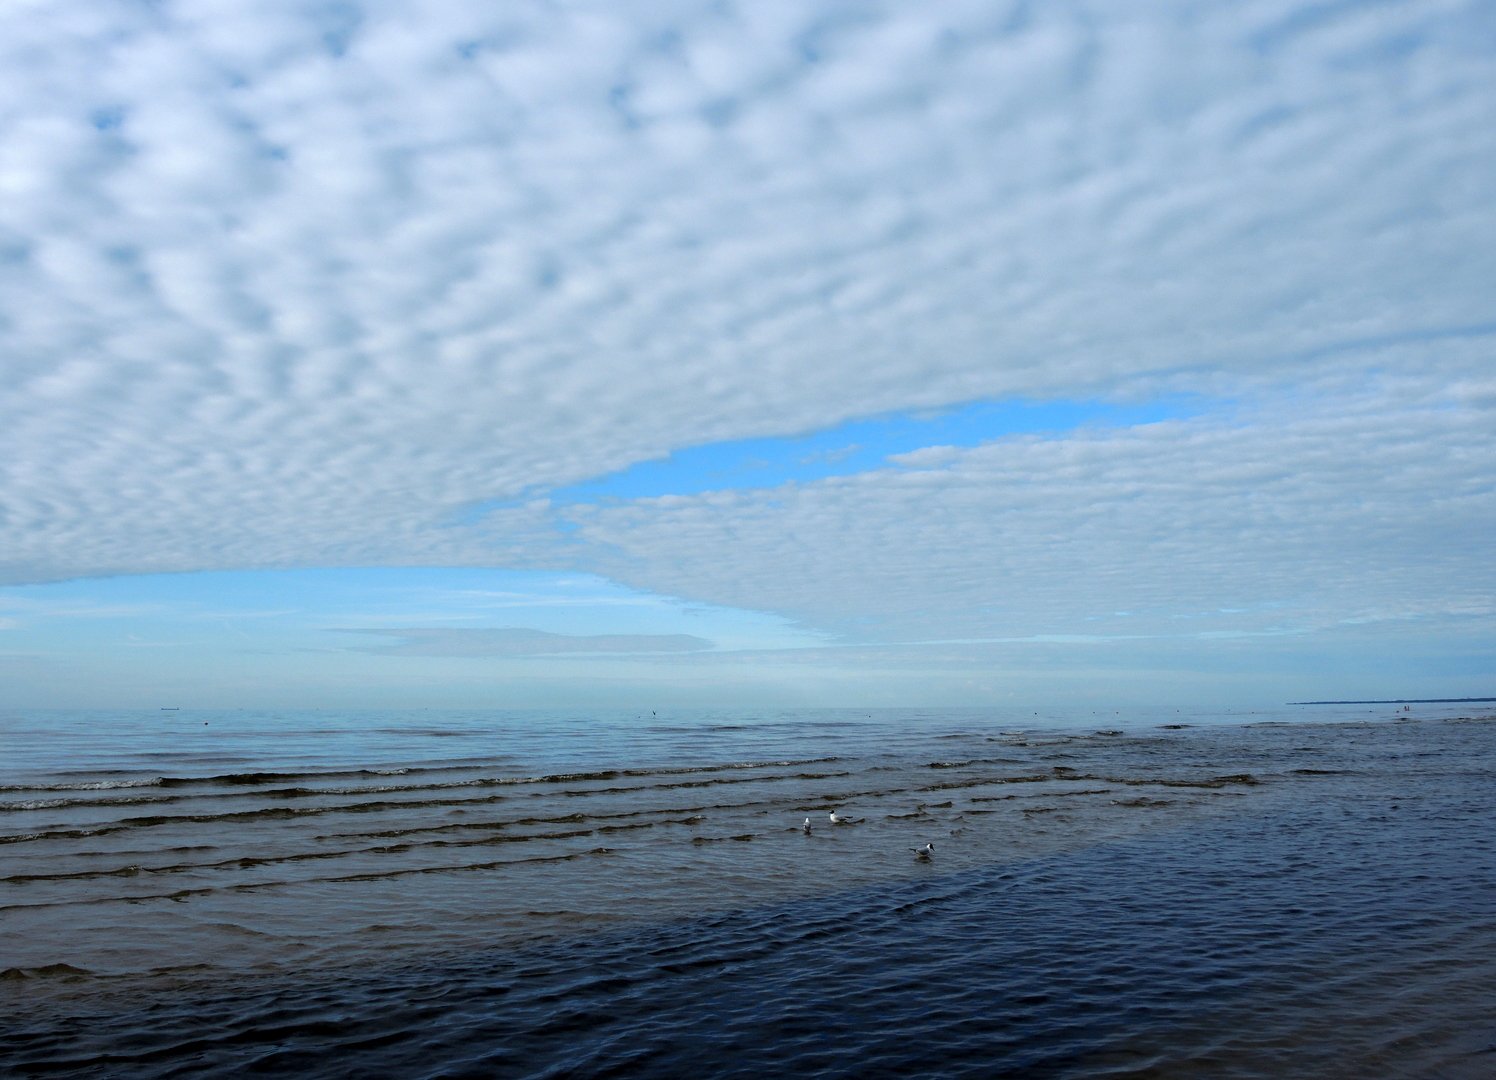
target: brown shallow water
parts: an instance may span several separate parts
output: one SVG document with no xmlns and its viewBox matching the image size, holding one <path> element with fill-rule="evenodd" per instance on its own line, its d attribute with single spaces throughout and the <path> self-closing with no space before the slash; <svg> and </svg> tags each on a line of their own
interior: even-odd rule
<svg viewBox="0 0 1496 1080">
<path fill-rule="evenodd" d="M 831 717 L 633 737 L 635 761 L 570 758 L 511 738 L 512 758 L 473 752 L 407 762 L 326 760 L 291 769 L 259 750 L 231 770 L 209 754 L 192 770 L 153 772 L 115 759 L 9 777 L 0 805 L 0 932 L 8 1022 L 0 1066 L 22 1074 L 189 1075 L 243 1068 L 292 1075 L 814 1074 L 1487 1076 L 1496 1064 L 1496 852 L 1496 724 L 1447 716 L 1415 720 L 1023 732 L 962 717 Z M 917 863 L 908 848 L 934 841 L 934 862 Z M 831 807 L 860 820 L 832 827 Z"/>
</svg>

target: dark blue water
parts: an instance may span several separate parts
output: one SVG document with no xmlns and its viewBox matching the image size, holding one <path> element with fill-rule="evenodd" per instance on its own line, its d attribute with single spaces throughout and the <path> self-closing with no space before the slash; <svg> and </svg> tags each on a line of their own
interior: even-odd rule
<svg viewBox="0 0 1496 1080">
<path fill-rule="evenodd" d="M 1496 723 L 1442 721 L 1295 726 L 1123 737 L 1132 747 L 1096 739 L 1046 745 L 1082 765 L 1148 761 L 1150 782 L 1173 761 L 1178 784 L 1182 765 L 1248 767 L 1255 783 L 1202 788 L 1146 786 L 1151 805 L 1133 805 L 1141 784 L 1113 785 L 1111 797 L 1081 797 L 1100 817 L 1073 810 L 1057 789 L 1002 827 L 1071 815 L 1092 841 L 1042 845 L 1037 853 L 959 865 L 905 866 L 874 881 L 698 915 L 626 920 L 613 929 L 461 941 L 460 947 L 361 956 L 358 964 L 112 984 L 82 977 L 17 977 L 0 1066 L 18 1074 L 135 1076 L 218 1075 L 228 1071 L 294 1076 L 1165 1076 L 1488 1077 L 1496 1066 Z M 777 854 L 788 874 L 816 879 L 821 852 L 791 830 L 740 845 L 754 866 Z M 1149 828 L 1099 829 L 1104 814 L 1153 814 Z M 961 843 L 969 818 L 937 837 L 937 853 Z M 1212 801 L 1168 805 L 1178 793 Z M 1100 790 L 1092 779 L 1069 790 Z"/>
</svg>

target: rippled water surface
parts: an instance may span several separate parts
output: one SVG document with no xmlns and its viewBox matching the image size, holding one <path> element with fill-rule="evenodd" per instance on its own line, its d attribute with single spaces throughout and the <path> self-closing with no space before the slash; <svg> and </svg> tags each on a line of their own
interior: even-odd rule
<svg viewBox="0 0 1496 1080">
<path fill-rule="evenodd" d="M 0 717 L 0 924 L 1 1072 L 126 1076 L 207 1075 L 240 1068 L 292 1075 L 787 1075 L 1496 1076 L 1496 722 L 1446 706 L 1361 707 L 1231 716 L 1021 716 L 963 712 L 727 714 L 32 714 Z"/>
</svg>

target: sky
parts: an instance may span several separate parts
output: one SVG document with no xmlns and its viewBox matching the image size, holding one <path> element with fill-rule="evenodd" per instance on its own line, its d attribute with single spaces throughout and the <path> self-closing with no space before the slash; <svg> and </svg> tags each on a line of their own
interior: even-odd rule
<svg viewBox="0 0 1496 1080">
<path fill-rule="evenodd" d="M 1245 705 L 1311 698 L 1458 697 L 1496 693 L 1496 11 L 1484 0 L 1193 3 L 757 0 L 751 2 L 263 0 L 15 0 L 0 9 L 0 707 L 374 707 Z"/>
</svg>

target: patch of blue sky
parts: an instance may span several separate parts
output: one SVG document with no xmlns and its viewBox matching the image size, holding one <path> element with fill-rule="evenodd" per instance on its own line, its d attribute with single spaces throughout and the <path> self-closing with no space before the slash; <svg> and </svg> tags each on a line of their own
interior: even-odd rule
<svg viewBox="0 0 1496 1080">
<path fill-rule="evenodd" d="M 849 422 L 806 435 L 736 440 L 682 449 L 663 459 L 641 462 L 620 471 L 546 493 L 553 504 L 562 505 L 674 495 L 694 495 L 710 491 L 776 487 L 789 482 L 802 483 L 889 467 L 894 456 L 933 446 L 970 448 L 1013 435 L 1062 434 L 1086 428 L 1126 427 L 1192 416 L 1204 410 L 1197 398 L 1166 397 L 1143 404 L 1116 404 L 1097 401 L 1025 401 L 980 402 L 941 412 L 902 412 Z"/>
</svg>

